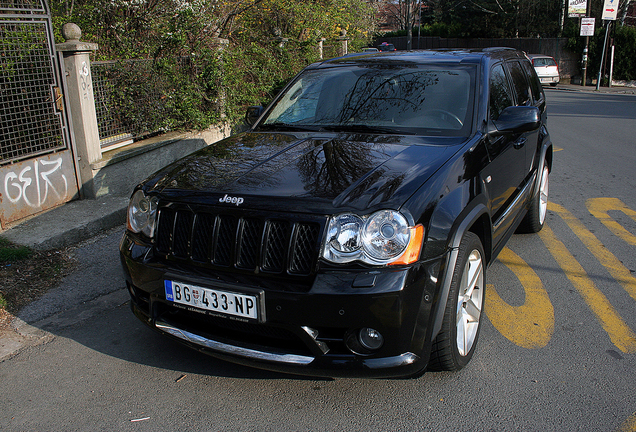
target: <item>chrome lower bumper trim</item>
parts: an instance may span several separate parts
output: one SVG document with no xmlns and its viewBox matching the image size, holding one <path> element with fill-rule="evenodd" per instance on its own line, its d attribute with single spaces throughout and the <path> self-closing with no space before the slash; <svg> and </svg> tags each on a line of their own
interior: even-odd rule
<svg viewBox="0 0 636 432">
<path fill-rule="evenodd" d="M 397 356 L 384 358 L 372 359 L 368 359 L 364 361 L 365 366 L 371 369 L 386 369 L 396 367 L 406 366 L 414 363 L 420 359 L 420 357 L 412 353 L 408 352 Z"/>
<path fill-rule="evenodd" d="M 313 357 L 299 355 L 289 354 L 272 353 L 234 346 L 209 339 L 203 337 L 175 327 L 164 322 L 157 321 L 155 324 L 156 328 L 171 335 L 188 342 L 211 349 L 220 353 L 240 356 L 251 359 L 268 361 L 293 365 L 307 365 L 314 361 Z"/>
</svg>

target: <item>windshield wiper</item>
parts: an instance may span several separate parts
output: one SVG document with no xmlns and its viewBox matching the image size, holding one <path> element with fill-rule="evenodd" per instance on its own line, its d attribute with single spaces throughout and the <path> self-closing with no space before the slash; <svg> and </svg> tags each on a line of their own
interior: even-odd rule
<svg viewBox="0 0 636 432">
<path fill-rule="evenodd" d="M 257 130 L 267 130 L 290 131 L 319 131 L 323 129 L 317 126 L 303 125 L 297 125 L 279 122 L 274 122 L 276 123 L 262 124 L 258 125 Z"/>
<path fill-rule="evenodd" d="M 376 126 L 361 124 L 341 124 L 339 125 L 332 125 L 323 127 L 324 130 L 339 132 L 355 132 L 378 133 L 401 134 L 410 134 L 410 132 L 405 132 L 399 128 L 393 127 Z"/>
</svg>

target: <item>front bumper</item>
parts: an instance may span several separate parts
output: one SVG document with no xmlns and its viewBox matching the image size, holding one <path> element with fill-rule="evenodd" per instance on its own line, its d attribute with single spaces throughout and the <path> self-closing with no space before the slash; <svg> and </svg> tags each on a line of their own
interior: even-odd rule
<svg viewBox="0 0 636 432">
<path fill-rule="evenodd" d="M 541 76 L 539 77 L 541 84 L 558 84 L 560 81 L 560 77 L 558 76 Z"/>
<path fill-rule="evenodd" d="M 154 257 L 151 247 L 127 232 L 120 245 L 121 258 L 131 298 L 131 307 L 136 316 L 152 328 L 198 350 L 224 360 L 275 371 L 314 376 L 362 376 L 393 377 L 414 375 L 424 370 L 430 354 L 432 321 L 440 284 L 438 280 L 444 257 L 405 268 L 346 271 L 324 270 L 311 277 L 306 290 L 299 290 L 297 286 L 286 286 L 285 280 L 263 284 L 258 275 L 239 278 L 229 274 L 203 273 L 194 268 L 170 265 Z M 178 305 L 165 299 L 164 280 L 180 280 L 206 287 L 241 293 L 258 294 L 262 314 L 258 321 L 237 319 Z M 351 352 L 357 330 L 368 326 L 380 332 L 384 338 L 384 345 L 376 352 Z"/>
</svg>

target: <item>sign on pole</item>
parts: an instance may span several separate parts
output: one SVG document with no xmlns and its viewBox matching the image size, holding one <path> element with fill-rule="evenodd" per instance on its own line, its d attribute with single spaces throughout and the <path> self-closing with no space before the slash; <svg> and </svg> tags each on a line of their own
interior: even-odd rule
<svg viewBox="0 0 636 432">
<path fill-rule="evenodd" d="M 581 27 L 580 36 L 594 36 L 595 20 L 595 18 L 582 18 L 581 21 Z"/>
<path fill-rule="evenodd" d="M 569 0 L 568 13 L 568 17 L 583 17 L 586 15 L 587 7 L 587 0 Z"/>
<path fill-rule="evenodd" d="M 605 0 L 603 9 L 602 20 L 607 20 L 614 21 L 617 19 L 618 7 L 619 0 Z"/>
</svg>

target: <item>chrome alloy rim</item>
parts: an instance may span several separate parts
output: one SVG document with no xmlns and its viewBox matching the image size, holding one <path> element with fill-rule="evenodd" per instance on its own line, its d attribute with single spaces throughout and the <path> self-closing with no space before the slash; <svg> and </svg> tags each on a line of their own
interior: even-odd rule
<svg viewBox="0 0 636 432">
<path fill-rule="evenodd" d="M 539 205 L 539 212 L 540 224 L 543 225 L 547 212 L 548 199 L 549 187 L 549 172 L 548 168 L 544 165 L 542 172 L 539 194 L 540 194 Z"/>
<path fill-rule="evenodd" d="M 456 314 L 457 344 L 458 351 L 461 356 L 466 356 L 474 344 L 479 326 L 483 303 L 483 282 L 484 278 L 481 253 L 477 250 L 473 250 L 470 255 L 465 265 L 460 284 L 459 289 Z"/>
</svg>

